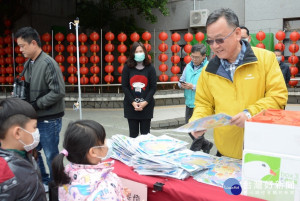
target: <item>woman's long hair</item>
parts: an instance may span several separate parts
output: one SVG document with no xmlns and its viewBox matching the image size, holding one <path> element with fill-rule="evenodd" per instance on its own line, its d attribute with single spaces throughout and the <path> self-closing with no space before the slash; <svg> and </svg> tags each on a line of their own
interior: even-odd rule
<svg viewBox="0 0 300 201">
<path fill-rule="evenodd" d="M 144 43 L 138 42 L 134 42 L 131 47 L 129 56 L 126 62 L 126 63 L 129 68 L 133 68 L 136 67 L 137 63 L 134 59 L 135 55 L 136 48 L 139 46 L 141 46 L 145 54 L 145 58 L 143 62 L 144 67 L 145 66 L 147 66 L 151 63 L 149 59 L 148 54 L 144 45 L 142 44 Z"/>
</svg>

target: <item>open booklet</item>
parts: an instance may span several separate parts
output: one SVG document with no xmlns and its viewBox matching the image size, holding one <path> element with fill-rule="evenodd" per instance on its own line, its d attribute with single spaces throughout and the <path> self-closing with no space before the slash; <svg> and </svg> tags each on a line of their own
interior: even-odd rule
<svg viewBox="0 0 300 201">
<path fill-rule="evenodd" d="M 230 121 L 232 117 L 226 114 L 220 113 L 219 114 L 208 116 L 188 123 L 174 130 L 174 131 L 179 132 L 186 132 L 199 131 L 217 127 L 224 126 L 230 124 Z"/>
</svg>

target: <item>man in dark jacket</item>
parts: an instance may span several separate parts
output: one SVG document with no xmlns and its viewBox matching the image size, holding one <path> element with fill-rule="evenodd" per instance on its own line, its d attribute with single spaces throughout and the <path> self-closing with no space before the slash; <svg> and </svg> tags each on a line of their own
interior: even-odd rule
<svg viewBox="0 0 300 201">
<path fill-rule="evenodd" d="M 25 27 L 18 30 L 15 35 L 18 44 L 23 55 L 28 59 L 24 65 L 24 74 L 26 82 L 30 83 L 30 94 L 29 101 L 36 110 L 38 117 L 37 127 L 40 129 L 40 143 L 37 148 L 38 152 L 38 163 L 41 171 L 43 182 L 46 186 L 52 178 L 51 164 L 53 159 L 58 153 L 59 135 L 62 124 L 62 118 L 64 114 L 65 102 L 64 104 L 65 86 L 62 73 L 56 61 L 48 55 L 42 51 L 40 37 L 37 31 L 31 27 Z M 39 151 L 43 149 L 46 157 L 47 163 L 50 173 L 50 177 L 46 173 L 43 160 Z"/>
<path fill-rule="evenodd" d="M 10 98 L 0 102 L 0 138 L 1 142 L 0 155 L 0 200 L 11 201 L 19 200 L 22 201 L 47 201 L 46 197 L 45 190 L 42 184 L 37 164 L 33 158 L 31 152 L 39 143 L 39 131 L 37 127 L 37 114 L 33 107 L 28 103 L 20 99 L 14 98 Z"/>
<path fill-rule="evenodd" d="M 276 55 L 277 60 L 279 63 L 279 65 L 281 69 L 286 85 L 288 86 L 288 84 L 290 80 L 291 75 L 290 70 L 288 65 L 282 62 L 282 55 L 283 55 L 281 51 L 279 50 L 275 50 L 274 52 Z"/>
</svg>

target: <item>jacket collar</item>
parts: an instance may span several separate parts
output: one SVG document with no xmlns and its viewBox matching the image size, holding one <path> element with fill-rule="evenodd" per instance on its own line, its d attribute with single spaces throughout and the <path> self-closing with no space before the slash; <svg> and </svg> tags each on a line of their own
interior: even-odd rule
<svg viewBox="0 0 300 201">
<path fill-rule="evenodd" d="M 250 44 L 248 42 L 244 41 L 241 41 L 245 43 L 246 47 L 245 55 L 241 64 L 242 65 L 248 63 L 257 61 L 257 58 L 254 53 L 252 49 Z M 216 56 L 214 58 L 210 60 L 205 71 L 215 74 L 216 74 L 221 64 L 220 60 L 221 59 Z"/>
</svg>

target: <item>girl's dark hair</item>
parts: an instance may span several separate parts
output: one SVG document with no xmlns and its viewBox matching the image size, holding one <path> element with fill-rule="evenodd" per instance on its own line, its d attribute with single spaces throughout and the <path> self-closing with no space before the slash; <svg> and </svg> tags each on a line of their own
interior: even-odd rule
<svg viewBox="0 0 300 201">
<path fill-rule="evenodd" d="M 86 156 L 90 148 L 95 146 L 99 146 L 103 145 L 105 140 L 106 136 L 105 130 L 102 125 L 95 121 L 91 120 L 77 120 L 79 121 L 69 123 L 66 131 L 64 137 L 63 147 L 68 153 L 67 159 L 72 163 L 81 164 L 90 164 Z M 64 172 L 64 168 L 63 161 L 64 155 L 60 152 L 53 160 L 52 165 L 53 177 L 56 184 L 59 185 L 66 184 L 70 182 L 69 176 Z"/>
<path fill-rule="evenodd" d="M 7 132 L 9 128 L 10 128 L 14 125 L 16 125 L 20 126 L 24 128 L 26 123 L 31 119 L 37 119 L 37 114 L 35 110 L 31 104 L 18 98 L 7 98 L 9 99 L 2 100 L 0 103 L 0 139 L 4 139 Z"/>
<path fill-rule="evenodd" d="M 147 66 L 151 63 L 148 57 L 148 54 L 144 45 L 142 44 L 144 43 L 138 42 L 134 42 L 132 45 L 132 46 L 130 50 L 129 56 L 126 62 L 126 63 L 129 68 L 133 68 L 136 67 L 137 63 L 134 59 L 135 55 L 136 48 L 139 46 L 141 46 L 145 54 L 145 58 L 143 62 L 144 67 L 145 66 Z"/>
</svg>

